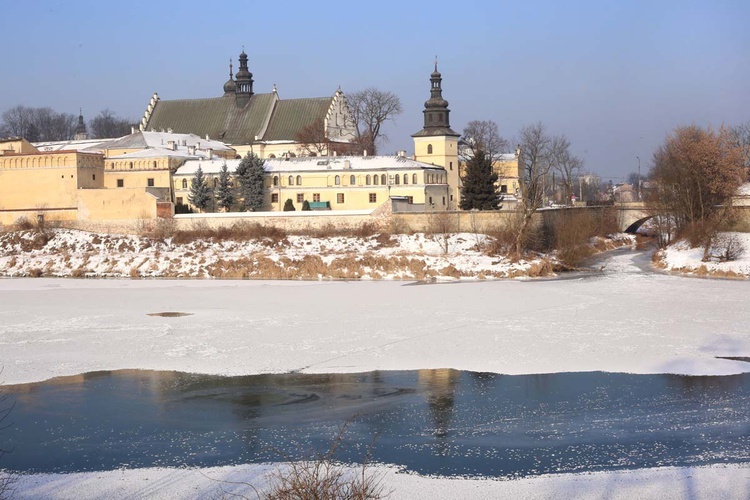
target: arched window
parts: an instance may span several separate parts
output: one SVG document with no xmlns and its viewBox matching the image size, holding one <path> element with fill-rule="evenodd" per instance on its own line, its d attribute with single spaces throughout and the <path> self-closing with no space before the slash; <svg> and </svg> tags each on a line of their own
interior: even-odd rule
<svg viewBox="0 0 750 500">
<path fill-rule="evenodd" d="M 159 168 L 157 166 L 157 161 L 153 161 L 153 168 L 155 169 Z"/>
<path fill-rule="evenodd" d="M 386 174 L 381 174 L 381 184 L 383 185 L 387 185 L 387 183 Z"/>
<path fill-rule="evenodd" d="M 398 174 L 394 176 L 394 183 L 395 185 L 399 185 L 400 183 L 400 177 Z"/>
<path fill-rule="evenodd" d="M 187 189 L 188 186 L 187 179 L 183 179 L 182 182 L 182 189 Z"/>
<path fill-rule="evenodd" d="M 416 173 L 415 173 L 413 174 L 412 175 L 412 184 L 417 184 L 418 182 L 418 177 Z"/>
<path fill-rule="evenodd" d="M 433 154 L 433 148 L 432 144 L 428 144 L 427 149 L 427 153 L 429 154 Z"/>
<path fill-rule="evenodd" d="M 302 184 L 301 180 L 301 176 L 299 175 L 297 175 L 296 180 L 296 185 L 301 186 Z"/>
<path fill-rule="evenodd" d="M 356 183 L 356 179 L 355 175 L 351 175 L 350 178 L 350 185 L 355 185 Z"/>
<path fill-rule="evenodd" d="M 216 188 L 218 184 L 218 180 L 217 178 L 213 178 L 213 187 Z"/>
<path fill-rule="evenodd" d="M 130 169 L 133 169 L 133 162 L 129 162 L 129 165 Z"/>
<path fill-rule="evenodd" d="M 278 186 L 279 182 L 279 178 L 278 176 L 274 176 L 273 179 L 273 186 Z"/>
<path fill-rule="evenodd" d="M 290 186 L 294 185 L 294 180 L 293 176 L 290 175 L 288 178 L 288 185 Z"/>
<path fill-rule="evenodd" d="M 408 180 L 408 174 L 403 174 L 403 182 L 405 185 L 409 183 Z"/>
<path fill-rule="evenodd" d="M 340 176 L 338 175 L 336 175 L 334 180 L 334 184 L 336 185 L 340 185 L 341 181 Z"/>
<path fill-rule="evenodd" d="M 269 158 L 272 159 L 276 158 L 276 155 L 275 154 L 271 154 L 270 153 Z"/>
<path fill-rule="evenodd" d="M 368 175 L 366 175 L 366 185 L 371 185 L 371 177 L 368 173 Z"/>
<path fill-rule="evenodd" d="M 378 185 L 379 183 L 379 177 L 378 175 L 374 175 L 373 178 L 373 183 L 374 185 Z"/>
</svg>

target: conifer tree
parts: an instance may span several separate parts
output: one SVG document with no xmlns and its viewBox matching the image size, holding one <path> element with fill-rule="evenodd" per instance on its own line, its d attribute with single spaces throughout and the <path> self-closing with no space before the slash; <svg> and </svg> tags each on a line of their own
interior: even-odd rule
<svg viewBox="0 0 750 500">
<path fill-rule="evenodd" d="M 205 178 L 201 167 L 199 166 L 191 182 L 190 192 L 189 193 L 188 198 L 191 204 L 200 211 L 204 211 L 210 202 L 211 190 L 208 185 Z"/>
<path fill-rule="evenodd" d="M 220 171 L 218 185 L 216 191 L 216 197 L 218 205 L 226 212 L 229 212 L 234 202 L 234 196 L 232 192 L 232 188 L 230 176 L 226 162 L 224 162 Z"/>
<path fill-rule="evenodd" d="M 288 198 L 285 202 L 283 209 L 283 211 L 296 211 L 292 199 Z"/>
<path fill-rule="evenodd" d="M 245 210 L 254 211 L 261 211 L 263 207 L 263 202 L 264 186 L 263 186 L 265 170 L 263 160 L 253 153 L 248 152 L 246 156 L 241 161 L 236 170 L 237 177 L 240 185 L 240 191 L 242 199 L 242 205 Z"/>
<path fill-rule="evenodd" d="M 460 208 L 464 210 L 478 209 L 479 210 L 497 210 L 500 199 L 495 184 L 498 180 L 498 176 L 493 170 L 491 157 L 479 148 L 467 163 L 466 170 L 463 180 L 463 185 L 461 195 Z"/>
<path fill-rule="evenodd" d="M 304 200 L 302 206 L 301 211 L 311 211 L 310 205 L 308 200 Z"/>
</svg>

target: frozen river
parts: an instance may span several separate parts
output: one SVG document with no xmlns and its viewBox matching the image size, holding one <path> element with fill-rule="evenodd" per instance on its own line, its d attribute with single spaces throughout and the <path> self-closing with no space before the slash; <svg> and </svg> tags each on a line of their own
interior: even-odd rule
<svg viewBox="0 0 750 500">
<path fill-rule="evenodd" d="M 128 369 L 172 371 L 220 375 L 246 375 L 276 373 L 357 373 L 379 371 L 450 369 L 510 375 L 552 374 L 605 372 L 653 375 L 660 381 L 671 380 L 659 374 L 730 376 L 750 371 L 750 363 L 720 358 L 750 356 L 750 313 L 747 281 L 693 279 L 648 272 L 642 253 L 618 253 L 607 260 L 602 273 L 562 280 L 450 282 L 416 286 L 402 282 L 322 282 L 0 279 L 0 360 L 5 384 L 23 384 L 67 375 L 82 381 L 86 372 Z M 689 477 L 705 477 L 706 491 L 720 491 L 725 477 L 737 477 L 738 470 L 701 475 L 694 469 L 684 469 Z M 521 483 L 486 484 L 469 489 L 515 496 Z M 652 462 L 624 466 L 683 465 L 720 461 L 662 461 L 657 448 Z M 724 433 L 729 447 L 743 445 L 746 434 L 741 430 Z M 741 497 L 748 492 L 742 479 L 726 490 Z M 53 484 L 56 492 L 62 491 L 63 476 L 45 477 L 44 484 Z M 653 481 L 647 491 L 672 492 L 663 480 Z M 181 484 L 191 492 L 199 480 L 189 473 Z M 24 489 L 30 497 L 45 496 L 28 484 L 34 476 L 28 476 Z M 177 484 L 177 470 L 154 473 Z M 608 401 L 617 402 L 622 390 L 609 390 Z M 556 470 L 552 458 L 538 473 Z M 462 486 L 453 481 L 458 496 L 466 496 Z M 90 497 L 104 495 L 97 485 Z M 633 453 L 648 459 L 647 449 Z M 420 483 L 419 491 L 431 491 L 430 486 Z M 80 492 L 82 477 L 71 491 Z M 394 485 L 404 480 L 389 476 Z M 450 486 L 438 481 L 438 490 Z M 165 312 L 185 313 L 178 315 L 159 315 Z M 711 440 L 722 438 L 721 430 Z"/>
</svg>

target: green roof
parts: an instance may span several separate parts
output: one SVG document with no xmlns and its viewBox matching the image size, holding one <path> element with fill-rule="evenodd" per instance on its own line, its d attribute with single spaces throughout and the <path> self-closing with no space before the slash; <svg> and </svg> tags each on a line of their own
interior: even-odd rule
<svg viewBox="0 0 750 500">
<path fill-rule="evenodd" d="M 243 108 L 237 106 L 235 96 L 226 96 L 215 98 L 176 100 L 161 100 L 157 102 L 146 126 L 146 130 L 172 129 L 174 133 L 191 133 L 229 144 L 249 144 L 256 136 L 260 135 L 268 117 L 272 111 L 275 98 L 274 94 L 254 94 Z"/>
<path fill-rule="evenodd" d="M 332 98 L 328 97 L 322 98 L 313 98 L 281 100 L 277 102 L 263 140 L 269 141 L 286 140 L 294 141 L 298 133 L 308 126 L 317 121 L 322 123 L 331 105 Z"/>
<path fill-rule="evenodd" d="M 324 120 L 332 101 L 332 97 L 279 100 L 274 93 L 267 94 L 254 94 L 244 107 L 239 107 L 234 95 L 202 99 L 158 100 L 144 129 L 151 131 L 171 130 L 175 133 L 190 133 L 216 140 L 232 145 L 250 144 L 257 136 L 266 141 L 293 140 L 302 129 L 318 120 Z"/>
</svg>

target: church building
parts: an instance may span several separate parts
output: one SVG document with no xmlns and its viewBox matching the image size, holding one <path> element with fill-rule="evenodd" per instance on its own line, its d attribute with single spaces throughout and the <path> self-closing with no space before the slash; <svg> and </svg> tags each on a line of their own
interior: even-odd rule
<svg viewBox="0 0 750 500">
<path fill-rule="evenodd" d="M 192 99 L 161 100 L 155 92 L 140 123 L 140 129 L 146 131 L 171 131 L 175 133 L 190 133 L 222 142 L 232 147 L 240 157 L 251 151 L 262 158 L 293 157 L 305 154 L 300 136 L 319 131 L 325 135 L 326 142 L 347 144 L 355 138 L 355 129 L 343 92 L 338 88 L 331 97 L 288 99 L 280 99 L 275 84 L 271 93 L 255 93 L 253 76 L 248 67 L 248 57 L 243 50 L 239 57 L 240 68 L 234 76 L 230 62 L 229 80 L 223 85 L 223 94 L 219 97 Z"/>
</svg>

